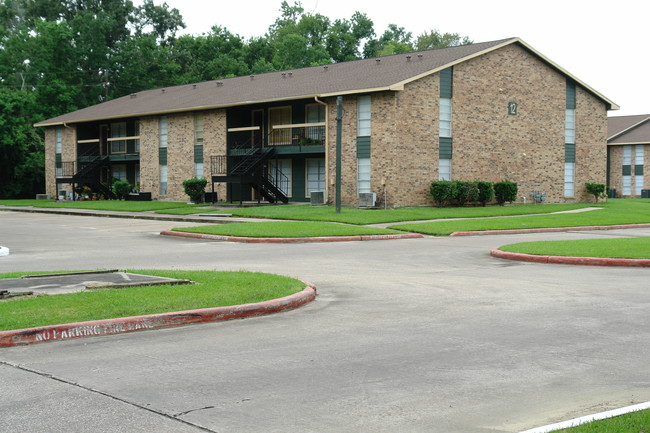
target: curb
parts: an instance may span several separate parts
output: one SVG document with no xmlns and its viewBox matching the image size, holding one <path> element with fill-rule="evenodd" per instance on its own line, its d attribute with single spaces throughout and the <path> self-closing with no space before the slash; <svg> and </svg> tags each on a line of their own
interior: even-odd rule
<svg viewBox="0 0 650 433">
<path fill-rule="evenodd" d="M 576 418 L 569 420 L 527 430 L 518 433 L 546 433 L 572 427 L 598 420 L 606 419 L 646 409 L 650 409 L 650 402 L 647 402 L 616 409 Z"/>
<path fill-rule="evenodd" d="M 0 246 L 0 257 L 3 256 L 8 256 L 10 252 L 10 250 L 8 248 Z"/>
<path fill-rule="evenodd" d="M 255 316 L 265 315 L 297 308 L 316 299 L 316 287 L 305 281 L 309 285 L 300 292 L 282 298 L 256 303 L 157 314 L 72 323 L 6 331 L 0 331 L 0 347 L 6 347 L 58 340 L 125 333 L 148 329 L 157 329 L 191 324 L 238 319 Z"/>
<path fill-rule="evenodd" d="M 614 258 L 581 257 L 561 256 L 533 255 L 529 254 L 508 252 L 495 248 L 489 252 L 492 257 L 510 260 L 530 262 L 542 263 L 578 265 L 601 266 L 613 266 L 636 267 L 650 267 L 650 259 L 636 259 Z"/>
<path fill-rule="evenodd" d="M 474 231 L 464 231 L 451 233 L 449 236 L 465 236 L 488 235 L 513 234 L 520 234 L 539 233 L 554 232 L 577 231 L 606 230 L 640 228 L 650 228 L 650 223 L 640 223 L 638 224 L 624 224 L 604 226 L 589 226 L 542 228 L 518 229 L 496 230 Z"/>
<path fill-rule="evenodd" d="M 182 237 L 198 239 L 223 241 L 249 243 L 300 243 L 323 242 L 360 241 L 401 239 L 405 239 L 424 238 L 422 234 L 414 233 L 375 235 L 336 236 L 316 237 L 286 238 L 266 238 L 246 237 L 193 233 L 163 230 L 159 235 Z"/>
</svg>

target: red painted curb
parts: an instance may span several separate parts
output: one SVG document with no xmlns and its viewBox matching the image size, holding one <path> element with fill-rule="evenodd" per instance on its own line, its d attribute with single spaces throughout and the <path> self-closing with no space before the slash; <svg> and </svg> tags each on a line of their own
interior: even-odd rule
<svg viewBox="0 0 650 433">
<path fill-rule="evenodd" d="M 213 240 L 248 243 L 300 243 L 323 242 L 360 241 L 401 239 L 406 239 L 423 238 L 424 236 L 418 233 L 388 234 L 344 236 L 303 237 L 299 238 L 262 238 L 233 236 L 217 235 L 171 231 L 164 230 L 160 232 L 160 235 L 192 238 L 200 239 Z"/>
<path fill-rule="evenodd" d="M 308 287 L 295 294 L 264 302 L 166 313 L 149 315 L 81 322 L 6 331 L 0 331 L 0 347 L 6 347 L 58 340 L 132 332 L 147 329 L 156 329 L 191 324 L 236 319 L 269 314 L 297 308 L 316 299 L 316 288 L 308 283 Z"/>
<path fill-rule="evenodd" d="M 634 228 L 649 228 L 650 224 L 646 223 L 641 223 L 639 224 L 616 225 L 604 226 L 589 226 L 567 227 L 536 228 L 524 229 L 491 230 L 479 231 L 464 231 L 451 233 L 449 236 L 465 236 L 488 235 L 511 234 L 521 234 L 536 233 L 553 232 L 576 231 L 603 230 L 625 229 Z"/>
<path fill-rule="evenodd" d="M 636 267 L 650 267 L 650 259 L 636 259 L 614 258 L 581 257 L 559 256 L 535 255 L 520 253 L 506 252 L 495 248 L 490 251 L 490 255 L 497 258 L 520 261 L 543 263 L 579 265 L 600 266 L 613 266 Z"/>
</svg>

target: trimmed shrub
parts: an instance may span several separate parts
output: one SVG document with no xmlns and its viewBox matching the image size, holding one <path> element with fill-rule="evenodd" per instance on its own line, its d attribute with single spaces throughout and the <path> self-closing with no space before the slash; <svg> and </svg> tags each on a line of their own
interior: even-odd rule
<svg viewBox="0 0 650 433">
<path fill-rule="evenodd" d="M 516 200 L 518 190 L 517 183 L 508 181 L 509 180 L 504 180 L 494 184 L 494 193 L 497 203 L 502 206 L 507 202 L 512 202 Z"/>
<path fill-rule="evenodd" d="M 188 195 L 193 203 L 202 203 L 205 192 L 205 188 L 207 184 L 207 179 L 201 178 L 202 179 L 194 178 L 183 181 L 184 192 Z"/>
<path fill-rule="evenodd" d="M 599 198 L 604 198 L 606 195 L 606 186 L 603 184 L 592 183 L 586 182 L 585 185 L 587 193 L 588 193 L 594 196 L 595 200 L 596 204 L 597 203 Z"/>
<path fill-rule="evenodd" d="M 476 201 L 478 197 L 478 190 L 476 182 L 460 181 L 452 181 L 452 190 L 451 194 L 453 199 L 456 200 L 457 204 L 462 207 L 465 203 L 470 202 Z"/>
<path fill-rule="evenodd" d="M 439 207 L 443 205 L 445 201 L 452 198 L 452 181 L 435 181 L 431 182 L 430 190 L 430 194 Z"/>
<path fill-rule="evenodd" d="M 115 180 L 112 185 L 112 191 L 116 198 L 122 200 L 129 194 L 131 190 L 131 184 L 127 181 Z"/>
<path fill-rule="evenodd" d="M 494 187 L 492 183 L 483 181 L 476 182 L 478 191 L 478 195 L 476 200 L 481 203 L 483 207 L 494 198 Z"/>
</svg>

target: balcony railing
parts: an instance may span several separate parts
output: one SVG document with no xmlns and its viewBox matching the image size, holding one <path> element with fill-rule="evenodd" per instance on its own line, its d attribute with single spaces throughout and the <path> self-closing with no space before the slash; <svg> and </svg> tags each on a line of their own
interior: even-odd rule
<svg viewBox="0 0 650 433">
<path fill-rule="evenodd" d="M 325 145 L 326 139 L 326 125 L 324 122 L 321 123 L 292 124 L 288 125 L 274 125 L 269 136 L 269 146 L 280 146 L 287 145 L 302 146 Z"/>
</svg>

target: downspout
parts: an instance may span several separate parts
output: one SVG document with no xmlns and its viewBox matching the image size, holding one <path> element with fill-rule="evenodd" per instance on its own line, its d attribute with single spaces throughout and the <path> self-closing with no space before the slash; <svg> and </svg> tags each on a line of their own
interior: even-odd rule
<svg viewBox="0 0 650 433">
<path fill-rule="evenodd" d="M 328 150 L 329 142 L 329 105 L 325 102 L 321 101 L 318 96 L 314 96 L 315 102 L 325 107 L 325 121 L 326 125 L 325 134 L 325 144 L 326 142 L 325 151 L 325 173 L 326 177 L 325 181 L 326 193 L 325 195 L 329 198 L 329 169 L 328 171 L 329 163 L 329 154 Z M 325 202 L 327 203 L 330 200 L 326 198 Z"/>
</svg>

